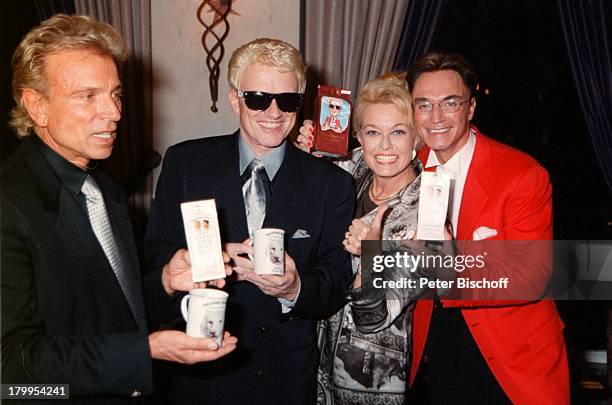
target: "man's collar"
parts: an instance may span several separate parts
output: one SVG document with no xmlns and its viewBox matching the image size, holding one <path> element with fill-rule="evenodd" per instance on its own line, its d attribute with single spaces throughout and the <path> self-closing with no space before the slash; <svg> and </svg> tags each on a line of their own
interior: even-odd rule
<svg viewBox="0 0 612 405">
<path fill-rule="evenodd" d="M 282 144 L 277 147 L 272 149 L 268 152 L 259 158 L 263 161 L 265 169 L 269 179 L 273 180 L 283 161 L 286 148 L 286 138 Z M 239 149 L 239 166 L 240 174 L 241 176 L 254 158 L 258 158 L 239 133 L 238 137 Z"/>
<path fill-rule="evenodd" d="M 468 140 L 464 146 L 447 161 L 443 164 L 440 163 L 435 152 L 436 151 L 431 150 L 429 154 L 425 168 L 441 166 L 458 174 L 461 159 L 465 156 L 471 156 L 472 152 L 475 147 L 476 137 L 474 129 L 470 127 L 470 132 Z"/>
<path fill-rule="evenodd" d="M 30 135 L 34 137 L 33 141 L 34 144 L 45 158 L 51 166 L 64 185 L 74 194 L 79 194 L 85 180 L 88 173 L 75 165 L 69 162 L 63 157 L 53 150 L 47 145 L 36 135 Z"/>
</svg>

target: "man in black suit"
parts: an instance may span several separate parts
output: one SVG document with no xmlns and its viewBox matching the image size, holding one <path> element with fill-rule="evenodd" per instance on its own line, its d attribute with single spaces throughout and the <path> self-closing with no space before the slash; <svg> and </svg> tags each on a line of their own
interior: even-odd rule
<svg viewBox="0 0 612 405">
<path fill-rule="evenodd" d="M 216 200 L 225 250 L 231 257 L 236 278 L 228 282 L 229 297 L 225 328 L 236 335 L 242 344 L 235 352 L 221 360 L 191 368 L 178 367 L 172 371 L 171 399 L 174 403 L 241 404 L 247 403 L 286 404 L 311 404 L 315 402 L 315 375 L 317 364 L 315 320 L 331 315 L 344 304 L 344 293 L 351 279 L 349 258 L 342 248 L 343 235 L 351 221 L 354 203 L 351 177 L 335 166 L 298 150 L 286 138 L 295 124 L 305 85 L 305 67 L 298 51 L 287 43 L 272 39 L 258 39 L 236 49 L 229 63 L 230 105 L 240 120 L 240 129 L 232 135 L 187 141 L 167 149 L 145 240 L 145 252 L 154 270 L 159 272 L 176 255 L 184 254 L 185 240 L 180 210 L 180 202 L 211 198 Z M 253 272 L 253 264 L 245 255 L 254 251 L 247 241 L 253 231 L 262 227 L 284 229 L 286 248 L 284 275 L 259 275 Z M 259 215 L 253 201 L 263 199 L 265 216 Z M 248 197 L 257 183 L 262 182 L 257 198 Z"/>
<path fill-rule="evenodd" d="M 126 59 L 127 49 L 121 37 L 108 25 L 83 16 L 56 15 L 31 31 L 18 46 L 13 58 L 13 93 L 17 105 L 12 112 L 11 124 L 24 139 L 15 154 L 4 162 L 0 168 L 1 204 L 1 246 L 2 384 L 69 384 L 70 397 L 77 400 L 114 403 L 132 401 L 131 397 L 152 392 L 152 358 L 189 363 L 216 359 L 235 348 L 235 338 L 226 338 L 224 347 L 219 349 L 212 339 L 196 339 L 178 331 L 165 331 L 148 334 L 141 280 L 125 194 L 111 179 L 93 168 L 92 160 L 105 159 L 111 154 L 121 113 L 121 85 L 116 65 Z M 151 289 L 166 297 L 178 289 L 187 290 L 193 286 L 171 276 L 170 267 L 163 278 L 150 279 Z"/>
</svg>

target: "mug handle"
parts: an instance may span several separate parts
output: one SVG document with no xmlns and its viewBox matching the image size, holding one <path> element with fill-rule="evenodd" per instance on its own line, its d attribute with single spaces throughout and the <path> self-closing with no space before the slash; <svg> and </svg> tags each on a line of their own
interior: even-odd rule
<svg viewBox="0 0 612 405">
<path fill-rule="evenodd" d="M 188 294 L 184 296 L 181 301 L 181 312 L 183 317 L 186 322 L 188 321 L 188 304 L 189 294 Z"/>
<path fill-rule="evenodd" d="M 254 236 L 251 238 L 249 238 L 248 243 L 251 247 L 254 247 Z M 247 254 L 249 258 L 253 263 L 253 264 L 255 263 L 254 254 L 249 254 L 251 253 Z"/>
</svg>

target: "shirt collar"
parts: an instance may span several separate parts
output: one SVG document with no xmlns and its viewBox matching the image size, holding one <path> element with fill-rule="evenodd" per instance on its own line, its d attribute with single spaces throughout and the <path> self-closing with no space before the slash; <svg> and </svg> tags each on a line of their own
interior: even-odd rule
<svg viewBox="0 0 612 405">
<path fill-rule="evenodd" d="M 38 149 L 48 162 L 66 188 L 74 194 L 79 194 L 88 173 L 87 171 L 82 170 L 77 166 L 69 162 L 63 157 L 53 150 L 35 135 L 31 136 L 35 138 L 34 143 Z"/>
<path fill-rule="evenodd" d="M 269 179 L 272 181 L 277 173 L 284 159 L 286 147 L 286 140 L 279 146 L 272 149 L 261 157 L 256 156 L 255 154 L 239 134 L 239 165 L 240 175 L 242 175 L 253 159 L 258 158 L 262 160 Z"/>
<path fill-rule="evenodd" d="M 439 161 L 436 154 L 433 150 L 429 154 L 425 167 L 427 168 L 441 166 L 453 173 L 456 176 L 460 175 L 461 168 L 466 167 L 465 162 L 471 160 L 475 147 L 476 137 L 473 129 L 470 129 L 470 134 L 465 145 L 446 162 L 442 165 Z"/>
</svg>

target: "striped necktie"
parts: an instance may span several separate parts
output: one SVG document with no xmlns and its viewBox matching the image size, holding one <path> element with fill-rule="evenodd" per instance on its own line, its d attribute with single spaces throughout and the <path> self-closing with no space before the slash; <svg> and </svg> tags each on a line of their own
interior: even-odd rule
<svg viewBox="0 0 612 405">
<path fill-rule="evenodd" d="M 267 176 L 264 164 L 262 160 L 255 158 L 250 162 L 248 169 L 251 173 L 250 177 L 243 186 L 243 194 L 248 226 L 249 236 L 252 237 L 255 230 L 261 229 L 264 221 L 266 208 L 266 186 Z"/>
<path fill-rule="evenodd" d="M 135 317 L 136 321 L 140 326 L 140 317 L 136 315 L 139 313 L 133 294 L 130 293 L 129 282 L 124 267 L 114 234 L 113 233 L 102 193 L 94 179 L 88 175 L 81 189 L 86 198 L 86 204 L 89 220 L 95 235 L 101 246 L 112 268 Z"/>
</svg>

